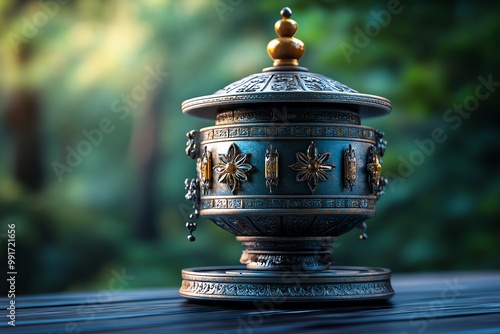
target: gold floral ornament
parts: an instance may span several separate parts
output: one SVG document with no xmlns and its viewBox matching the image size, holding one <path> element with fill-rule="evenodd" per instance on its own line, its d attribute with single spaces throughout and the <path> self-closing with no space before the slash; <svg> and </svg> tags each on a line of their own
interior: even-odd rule
<svg viewBox="0 0 500 334">
<path fill-rule="evenodd" d="M 293 170 L 298 172 L 296 179 L 298 182 L 307 181 L 307 182 L 312 194 L 315 190 L 320 182 L 326 182 L 330 180 L 327 172 L 331 172 L 336 167 L 334 164 L 328 163 L 330 156 L 330 152 L 319 154 L 318 150 L 312 141 L 307 150 L 306 154 L 300 152 L 296 153 L 297 163 L 288 166 Z"/>
<path fill-rule="evenodd" d="M 219 154 L 220 163 L 212 168 L 219 173 L 218 182 L 222 183 L 226 183 L 232 194 L 235 194 L 236 189 L 239 189 L 240 183 L 248 181 L 248 177 L 246 173 L 252 170 L 253 166 L 245 162 L 250 154 L 238 154 L 238 150 L 235 144 L 233 142 L 228 150 L 227 154 Z"/>
</svg>

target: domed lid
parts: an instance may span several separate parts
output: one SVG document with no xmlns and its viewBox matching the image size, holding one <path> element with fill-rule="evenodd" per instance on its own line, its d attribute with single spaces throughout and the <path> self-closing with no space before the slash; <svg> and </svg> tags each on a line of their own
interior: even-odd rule
<svg viewBox="0 0 500 334">
<path fill-rule="evenodd" d="M 303 103 L 340 104 L 353 106 L 359 113 L 361 117 L 372 117 L 388 114 L 391 110 L 391 102 L 383 97 L 361 93 L 339 82 L 325 76 L 309 72 L 307 68 L 300 67 L 298 61 L 304 53 L 304 44 L 299 40 L 293 37 L 298 27 L 297 23 L 290 18 L 292 13 L 290 8 L 286 7 L 281 10 L 282 19 L 276 22 L 275 29 L 279 37 L 269 42 L 267 47 L 270 57 L 274 60 L 273 67 L 265 68 L 261 73 L 253 74 L 231 84 L 216 92 L 212 95 L 203 96 L 187 100 L 182 103 L 182 111 L 193 116 L 209 119 L 215 119 L 218 111 L 231 107 L 259 103 Z"/>
</svg>

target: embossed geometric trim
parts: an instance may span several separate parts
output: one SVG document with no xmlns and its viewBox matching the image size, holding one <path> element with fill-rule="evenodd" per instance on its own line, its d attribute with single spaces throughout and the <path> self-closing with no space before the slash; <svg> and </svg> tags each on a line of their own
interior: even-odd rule
<svg viewBox="0 0 500 334">
<path fill-rule="evenodd" d="M 211 140 L 217 140 L 230 138 L 233 139 L 278 138 L 303 138 L 314 137 L 315 140 L 324 138 L 329 139 L 344 139 L 369 141 L 375 144 L 375 129 L 366 126 L 348 125 L 333 125 L 327 126 L 320 124 L 303 124 L 297 123 L 292 125 L 276 125 L 254 124 L 230 126 L 217 126 L 204 128 L 200 130 L 200 142 L 203 144 Z"/>
<path fill-rule="evenodd" d="M 216 119 L 216 125 L 233 124 L 260 122 L 268 123 L 279 122 L 291 122 L 295 123 L 302 122 L 326 122 L 335 123 L 360 124 L 360 118 L 358 113 L 354 111 L 335 108 L 328 108 L 288 105 L 280 108 L 274 107 L 274 108 L 259 106 L 253 106 L 246 108 L 231 108 L 230 110 L 218 111 Z"/>
<path fill-rule="evenodd" d="M 368 209 L 374 207 L 376 197 L 372 196 L 362 197 L 351 197 L 345 198 L 341 197 L 321 198 L 288 197 L 286 198 L 267 198 L 246 196 L 237 198 L 228 198 L 216 197 L 208 198 L 206 196 L 201 199 L 201 210 L 208 209 L 277 209 L 284 208 L 289 209 L 306 208 L 312 208 L 314 209 L 323 208 L 327 209 L 332 208 L 355 208 Z"/>
</svg>

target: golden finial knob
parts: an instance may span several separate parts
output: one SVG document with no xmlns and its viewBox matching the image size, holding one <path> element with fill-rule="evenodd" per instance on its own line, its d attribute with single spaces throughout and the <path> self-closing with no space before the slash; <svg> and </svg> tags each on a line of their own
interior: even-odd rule
<svg viewBox="0 0 500 334">
<path fill-rule="evenodd" d="M 298 60 L 303 56 L 305 48 L 302 41 L 293 37 L 298 28 L 298 24 L 294 20 L 290 19 L 292 12 L 290 8 L 284 7 L 281 11 L 282 19 L 276 22 L 275 26 L 275 30 L 279 37 L 269 42 L 267 46 L 267 50 L 270 56 L 274 61 L 273 66 L 299 66 Z"/>
</svg>

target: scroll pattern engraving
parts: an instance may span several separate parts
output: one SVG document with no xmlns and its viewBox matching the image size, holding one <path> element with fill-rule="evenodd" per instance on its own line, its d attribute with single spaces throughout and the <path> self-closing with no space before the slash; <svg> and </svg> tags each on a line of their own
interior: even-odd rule
<svg viewBox="0 0 500 334">
<path fill-rule="evenodd" d="M 360 124 L 360 118 L 358 113 L 353 111 L 327 108 L 304 108 L 284 107 L 283 109 L 273 108 L 273 109 L 254 106 L 251 108 L 239 108 L 223 111 L 218 111 L 216 119 L 216 125 L 241 123 L 270 122 L 284 121 L 291 122 L 324 122 L 337 123 Z"/>
<path fill-rule="evenodd" d="M 358 92 L 337 81 L 322 75 L 313 73 L 303 73 L 260 73 L 249 76 L 229 85 L 218 91 L 213 95 L 221 95 L 233 92 L 257 92 L 274 91 L 278 92 L 287 91 L 308 91 L 331 92 L 339 92 L 356 93 Z"/>
<path fill-rule="evenodd" d="M 240 296 L 245 297 L 249 296 L 270 298 L 271 297 L 312 297 L 347 296 L 351 297 L 367 295 L 392 294 L 393 290 L 389 281 L 379 281 L 355 283 L 309 284 L 292 285 L 280 284 L 254 284 L 232 283 L 221 283 L 207 282 L 183 280 L 181 290 L 183 292 L 192 294 L 230 296 Z"/>
</svg>

